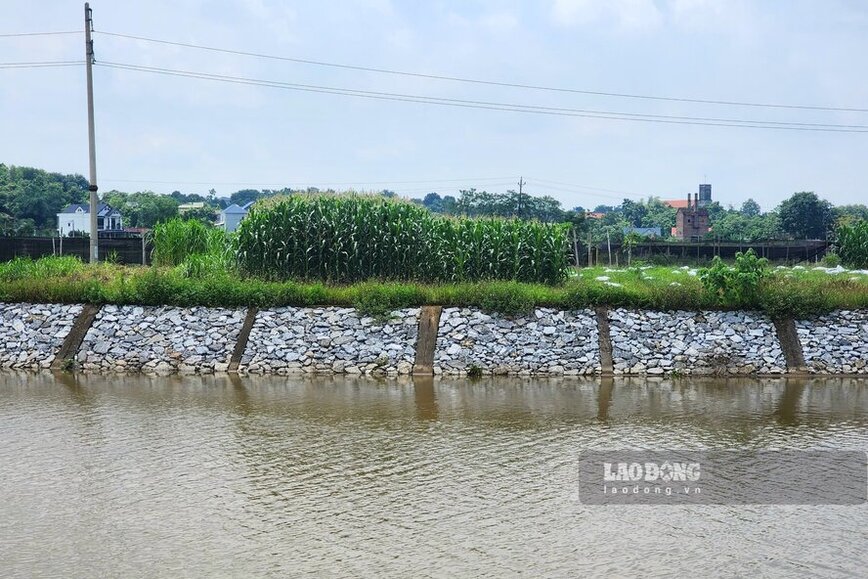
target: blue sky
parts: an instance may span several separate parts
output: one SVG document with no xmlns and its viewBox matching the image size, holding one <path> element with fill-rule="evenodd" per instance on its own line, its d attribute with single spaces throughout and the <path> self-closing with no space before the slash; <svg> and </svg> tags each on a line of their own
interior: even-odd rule
<svg viewBox="0 0 868 579">
<path fill-rule="evenodd" d="M 868 113 L 753 108 L 630 99 L 467 84 L 244 57 L 111 37 L 100 30 L 289 57 L 435 74 L 597 91 L 721 100 L 868 108 L 868 3 L 855 0 L 700 0 L 400 1 L 150 0 L 146 2 L 93 0 L 96 60 L 363 90 L 607 111 L 868 126 Z M 705 179 L 713 184 L 715 200 L 737 205 L 750 196 L 768 210 L 797 190 L 812 190 L 836 204 L 868 202 L 868 133 L 828 133 L 678 125 L 539 115 L 372 100 L 157 75 L 96 66 L 95 77 L 99 189 L 232 193 L 236 189 L 313 186 L 363 190 L 389 188 L 411 197 L 434 191 L 449 195 L 467 187 L 503 192 L 523 175 L 532 194 L 551 194 L 569 207 L 619 203 L 620 198 L 683 197 Z M 87 174 L 84 67 L 0 70 L 0 162 Z M 4 5 L 0 33 L 82 29 L 83 2 L 42 0 Z M 0 62 L 83 59 L 82 35 L 0 39 Z"/>
</svg>

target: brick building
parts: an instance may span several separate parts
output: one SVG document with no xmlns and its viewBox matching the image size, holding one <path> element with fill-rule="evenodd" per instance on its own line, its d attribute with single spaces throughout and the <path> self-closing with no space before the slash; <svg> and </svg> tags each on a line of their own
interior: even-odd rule
<svg viewBox="0 0 868 579">
<path fill-rule="evenodd" d="M 676 226 L 672 233 L 675 238 L 693 241 L 701 240 L 709 231 L 709 216 L 708 211 L 705 207 L 700 207 L 700 194 L 694 200 L 689 193 L 686 206 L 678 208 L 676 215 Z"/>
</svg>

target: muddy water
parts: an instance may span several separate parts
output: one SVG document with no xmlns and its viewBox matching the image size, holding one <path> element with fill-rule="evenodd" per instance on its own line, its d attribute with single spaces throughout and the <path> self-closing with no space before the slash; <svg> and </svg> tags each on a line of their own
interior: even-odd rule
<svg viewBox="0 0 868 579">
<path fill-rule="evenodd" d="M 868 382 L 828 379 L 804 381 L 624 381 L 528 380 L 384 382 L 359 379 L 77 377 L 42 374 L 0 374 L 0 573 L 4 576 L 275 576 L 298 575 L 359 576 L 668 576 L 672 575 L 863 576 L 868 562 L 868 506 L 588 506 L 577 498 L 577 457 L 583 448 L 814 448 L 868 449 Z"/>
</svg>

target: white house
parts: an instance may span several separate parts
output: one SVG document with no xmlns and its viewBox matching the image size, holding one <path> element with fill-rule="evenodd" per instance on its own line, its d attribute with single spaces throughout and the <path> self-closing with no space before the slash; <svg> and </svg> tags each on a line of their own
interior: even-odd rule
<svg viewBox="0 0 868 579">
<path fill-rule="evenodd" d="M 90 233 L 90 219 L 89 204 L 74 204 L 65 208 L 63 212 L 57 214 L 58 222 L 57 230 L 60 236 L 69 236 L 75 232 Z M 123 231 L 122 215 L 116 210 L 104 203 L 100 203 L 98 207 L 97 222 L 98 231 Z"/>
<path fill-rule="evenodd" d="M 222 227 L 227 232 L 234 232 L 238 227 L 240 223 L 247 214 L 249 209 L 253 205 L 253 201 L 242 206 L 235 204 L 230 205 L 221 211 L 219 220 L 217 224 L 218 227 Z"/>
</svg>

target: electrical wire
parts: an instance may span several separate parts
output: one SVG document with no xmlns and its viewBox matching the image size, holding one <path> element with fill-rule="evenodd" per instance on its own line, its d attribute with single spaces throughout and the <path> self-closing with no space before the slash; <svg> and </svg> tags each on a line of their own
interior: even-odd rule
<svg viewBox="0 0 868 579">
<path fill-rule="evenodd" d="M 61 31 L 39 32 L 17 33 L 0 33 L 0 38 L 28 37 L 35 36 L 63 35 L 80 34 L 84 32 L 81 30 L 74 31 Z"/>
<path fill-rule="evenodd" d="M 376 185 L 422 184 L 491 181 L 502 181 L 512 177 L 484 177 L 482 178 L 441 179 L 402 181 L 368 181 L 360 180 L 344 182 L 338 182 L 318 181 L 324 186 L 329 186 Z M 204 181 L 158 181 L 147 179 L 117 179 L 104 177 L 100 179 L 104 182 L 135 183 L 166 184 L 191 185 L 237 185 L 263 187 L 269 187 L 276 186 L 283 187 L 286 185 L 275 182 L 263 183 L 253 183 L 245 181 L 226 182 Z M 313 182 L 317 180 L 306 180 L 306 182 Z"/>
<path fill-rule="evenodd" d="M 80 61 L 45 61 L 23 62 L 0 62 L 0 69 L 13 69 L 36 68 L 58 67 L 82 65 L 86 62 L 82 60 Z"/>
<path fill-rule="evenodd" d="M 868 133 L 868 125 L 849 125 L 729 119 L 708 117 L 689 117 L 577 109 L 485 101 L 479 101 L 384 92 L 292 83 L 279 81 L 248 78 L 193 71 L 178 70 L 125 63 L 103 61 L 96 64 L 111 68 L 232 83 L 246 85 L 261 86 L 291 90 L 383 100 L 410 102 L 467 108 L 529 113 L 546 115 L 674 124 L 805 131 L 860 133 Z"/>
<path fill-rule="evenodd" d="M 770 103 L 661 96 L 587 90 L 479 79 L 404 71 L 289 57 L 215 47 L 181 42 L 162 40 L 141 36 L 105 31 L 96 31 L 100 34 L 109 36 L 214 52 L 319 66 L 439 80 L 534 90 L 622 98 L 729 106 L 847 112 L 868 112 L 866 108 Z"/>
</svg>

